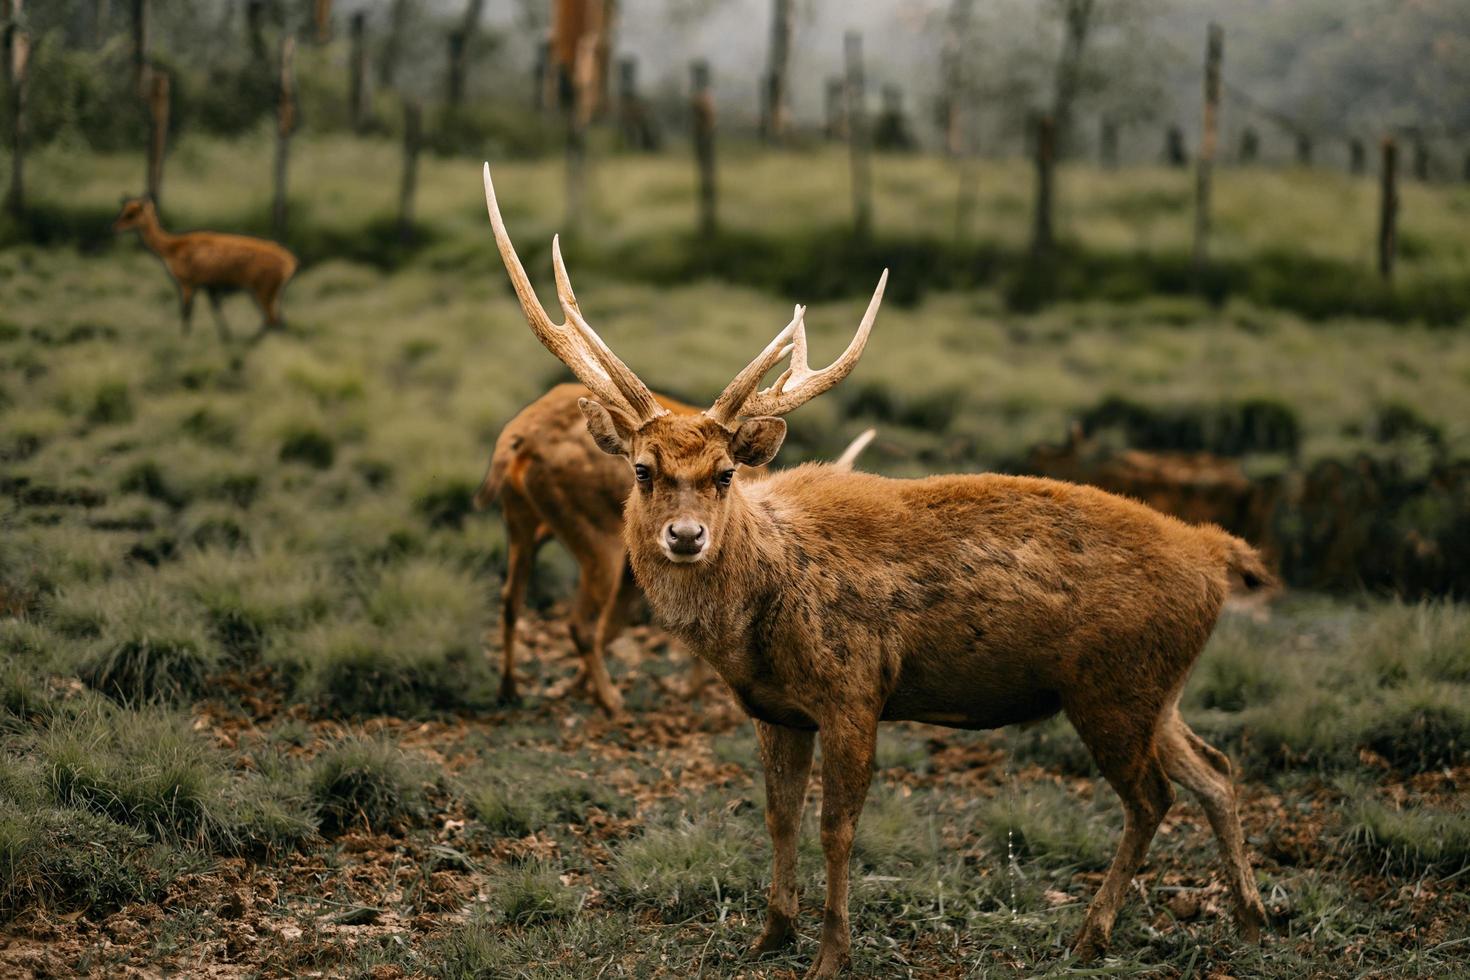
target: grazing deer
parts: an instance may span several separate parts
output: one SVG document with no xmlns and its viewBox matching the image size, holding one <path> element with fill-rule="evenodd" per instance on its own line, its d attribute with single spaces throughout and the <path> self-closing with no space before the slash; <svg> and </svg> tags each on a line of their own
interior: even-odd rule
<svg viewBox="0 0 1470 980">
<path fill-rule="evenodd" d="M 152 199 L 144 197 L 125 200 L 113 226 L 114 232 L 137 229 L 145 246 L 160 258 L 179 291 L 183 333 L 190 332 L 195 291 L 203 289 L 208 295 L 221 339 L 228 341 L 231 334 L 220 305 L 224 294 L 241 289 L 249 291 L 265 316 L 257 338 L 271 328 L 283 325 L 280 294 L 299 266 L 296 257 L 281 245 L 262 239 L 240 235 L 202 231 L 172 234 L 162 229 Z"/>
<path fill-rule="evenodd" d="M 486 165 L 483 185 L 496 242 L 527 320 L 536 335 L 595 395 L 579 403 L 598 447 L 632 463 L 636 488 L 625 505 L 624 534 L 632 569 L 660 622 L 715 668 L 756 721 L 766 782 L 767 824 L 775 850 L 767 921 L 755 951 L 779 948 L 795 935 L 797 838 L 816 734 L 823 740 L 821 838 L 826 864 L 826 902 L 820 949 L 808 977 L 832 977 L 849 964 L 848 867 L 856 824 L 869 786 L 878 725 L 885 720 L 910 720 L 967 729 L 996 728 L 1065 712 L 1125 807 L 1123 838 L 1074 943 L 1078 956 L 1089 958 L 1107 946 L 1120 904 L 1174 795 L 1171 778 L 1196 793 L 1218 838 L 1243 937 L 1257 938 L 1265 915 L 1244 848 L 1229 760 L 1190 731 L 1177 710 L 1181 689 L 1212 630 L 1234 575 L 1253 588 L 1270 577 L 1251 546 L 1213 526 L 1193 526 L 1098 489 L 1043 479 L 982 474 L 899 480 L 804 465 L 755 481 L 737 480 L 737 467 L 768 464 L 785 438 L 785 415 L 842 381 L 863 353 L 887 281 L 885 271 L 850 345 L 827 369 L 810 370 L 802 310 L 698 416 L 671 413 L 585 323 L 554 238 L 552 255 L 564 324 L 556 324 L 540 305 L 504 227 Z M 770 387 L 756 391 L 761 378 L 789 353 L 791 363 Z"/>
<path fill-rule="evenodd" d="M 593 393 L 581 385 L 561 383 L 526 407 L 505 426 L 496 442 L 487 473 L 473 500 L 478 511 L 499 500 L 507 531 L 507 571 L 502 591 L 500 700 L 515 701 L 518 694 L 515 673 L 515 629 L 535 553 L 544 542 L 554 536 L 571 552 L 579 567 L 578 587 L 571 609 L 571 635 L 582 660 L 574 677 L 549 693 L 557 697 L 583 684 L 590 684 L 595 702 L 611 715 L 619 711 L 623 701 L 605 668 L 604 651 L 620 634 L 638 590 L 629 572 L 622 534 L 622 507 L 634 483 L 628 465 L 601 452 L 589 433 L 577 402 Z M 870 428 L 856 439 L 832 465 L 846 471 L 874 434 Z M 696 414 L 699 410 L 657 394 L 658 404 L 675 414 Z"/>
</svg>

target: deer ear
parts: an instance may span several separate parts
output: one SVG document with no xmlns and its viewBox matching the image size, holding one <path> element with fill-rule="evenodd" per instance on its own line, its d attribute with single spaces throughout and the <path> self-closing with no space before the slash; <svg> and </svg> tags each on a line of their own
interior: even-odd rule
<svg viewBox="0 0 1470 980">
<path fill-rule="evenodd" d="M 731 457 L 738 463 L 752 467 L 762 466 L 773 459 L 783 443 L 787 429 L 783 419 L 772 416 L 759 416 L 743 420 L 735 432 L 730 446 Z"/>
<path fill-rule="evenodd" d="M 584 415 L 589 432 L 600 449 L 609 455 L 627 455 L 630 449 L 632 436 L 638 428 L 633 419 L 616 407 L 610 408 L 595 400 L 586 397 L 578 399 L 578 405 Z"/>
</svg>

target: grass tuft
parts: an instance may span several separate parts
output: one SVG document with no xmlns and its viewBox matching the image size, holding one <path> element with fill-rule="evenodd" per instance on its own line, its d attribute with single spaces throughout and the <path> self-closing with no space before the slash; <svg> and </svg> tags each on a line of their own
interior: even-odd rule
<svg viewBox="0 0 1470 980">
<path fill-rule="evenodd" d="M 323 833 L 335 834 L 359 825 L 374 830 L 385 830 L 411 822 L 423 814 L 426 800 L 424 787 L 428 776 L 422 761 L 384 739 L 353 736 L 340 741 L 320 754 L 313 762 L 308 777 L 310 795 L 317 808 Z"/>
</svg>

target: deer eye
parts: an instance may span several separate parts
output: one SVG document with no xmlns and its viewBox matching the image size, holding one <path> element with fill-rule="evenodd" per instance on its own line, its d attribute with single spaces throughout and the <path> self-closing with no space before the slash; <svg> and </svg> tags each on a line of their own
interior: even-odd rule
<svg viewBox="0 0 1470 980">
<path fill-rule="evenodd" d="M 716 483 L 719 488 L 728 488 L 731 484 L 735 475 L 735 470 L 731 468 L 719 472 L 716 477 Z"/>
<path fill-rule="evenodd" d="M 635 464 L 634 468 L 635 478 L 638 483 L 647 485 L 651 478 L 651 472 L 648 466 L 641 464 Z"/>
</svg>

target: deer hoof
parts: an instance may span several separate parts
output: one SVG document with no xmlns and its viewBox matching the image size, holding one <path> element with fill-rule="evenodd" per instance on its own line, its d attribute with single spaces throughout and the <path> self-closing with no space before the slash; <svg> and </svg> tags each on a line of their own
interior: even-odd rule
<svg viewBox="0 0 1470 980">
<path fill-rule="evenodd" d="M 791 944 L 796 938 L 796 932 L 791 922 L 787 919 L 773 915 L 768 920 L 761 935 L 751 946 L 750 953 L 758 957 L 775 952 Z"/>
<path fill-rule="evenodd" d="M 805 975 L 804 980 L 825 980 L 839 976 L 850 964 L 851 957 L 848 949 L 838 952 L 824 944 L 819 950 L 817 959 Z"/>
<path fill-rule="evenodd" d="M 1103 953 L 1108 947 L 1108 938 L 1100 935 L 1085 926 L 1073 944 L 1073 953 L 1079 962 L 1086 963 L 1093 961 Z"/>
</svg>

